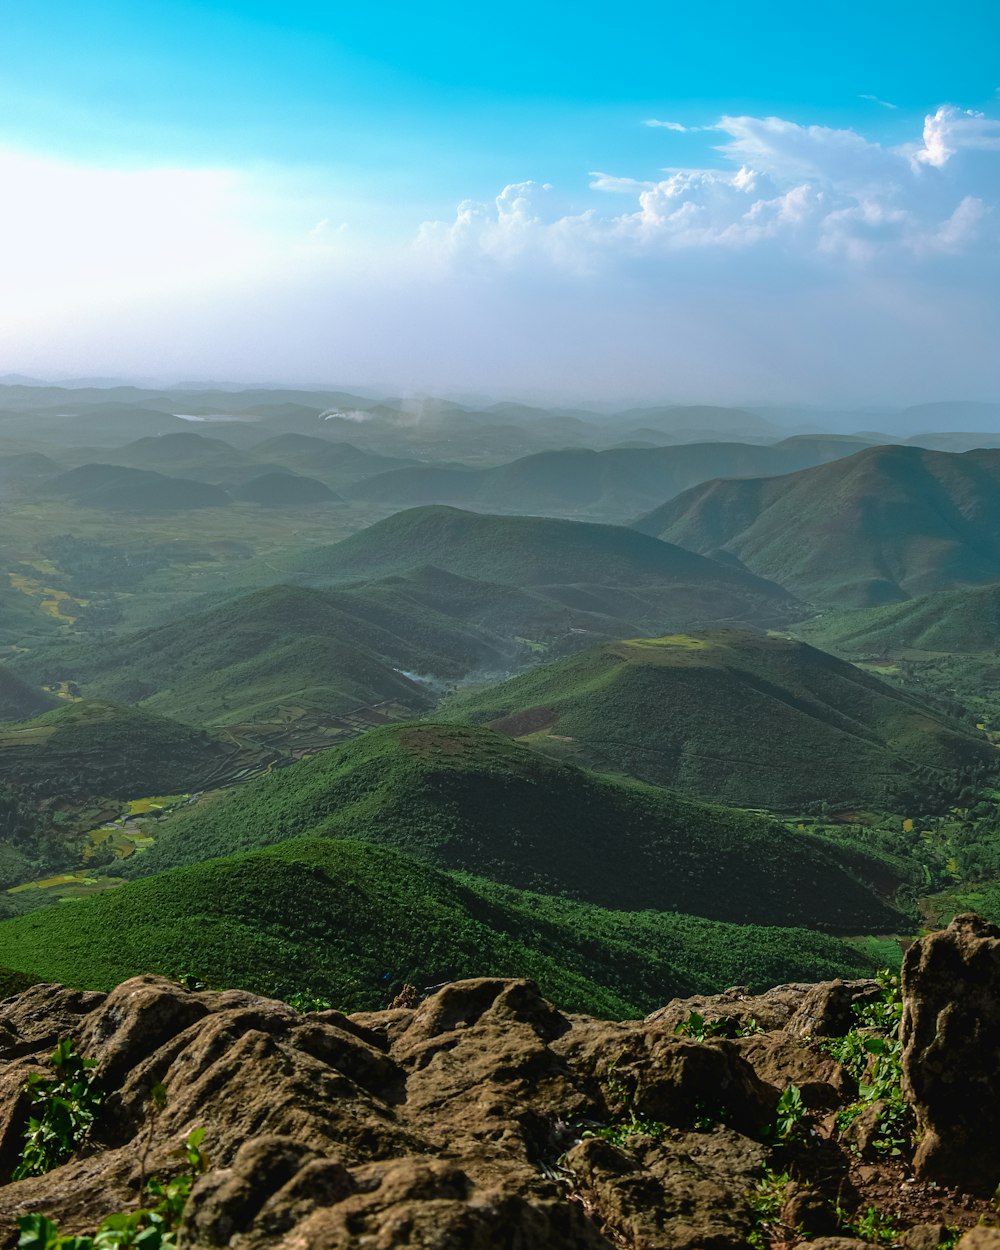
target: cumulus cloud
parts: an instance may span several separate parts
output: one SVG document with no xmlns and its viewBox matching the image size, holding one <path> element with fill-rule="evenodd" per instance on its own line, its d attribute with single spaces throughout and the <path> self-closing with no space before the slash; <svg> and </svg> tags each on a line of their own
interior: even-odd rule
<svg viewBox="0 0 1000 1250">
<path fill-rule="evenodd" d="M 422 228 L 422 241 L 446 254 L 483 255 L 513 263 L 525 258 L 571 269 L 712 250 L 747 254 L 763 248 L 801 264 L 917 264 L 921 259 L 976 250 L 979 257 L 997 259 L 1000 242 L 997 208 L 1000 182 L 1000 121 L 945 105 L 925 119 L 921 142 L 890 149 L 852 130 L 801 124 L 777 117 L 723 116 L 714 127 L 722 139 L 715 147 L 729 168 L 666 169 L 657 180 L 598 172 L 591 173 L 590 190 L 634 196 L 633 206 L 612 214 L 595 210 L 557 213 L 555 192 L 549 184 L 519 183 L 503 188 L 494 205 L 465 202 L 452 223 L 436 222 Z"/>
</svg>

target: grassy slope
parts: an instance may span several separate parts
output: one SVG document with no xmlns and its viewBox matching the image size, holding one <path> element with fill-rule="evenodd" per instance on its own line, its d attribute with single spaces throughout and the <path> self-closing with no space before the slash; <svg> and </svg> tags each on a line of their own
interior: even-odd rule
<svg viewBox="0 0 1000 1250">
<path fill-rule="evenodd" d="M 779 586 L 622 527 L 548 518 L 484 516 L 446 507 L 426 507 L 395 514 L 337 543 L 307 552 L 291 566 L 301 575 L 320 582 L 341 582 L 359 578 L 383 578 L 431 565 L 463 577 L 543 591 L 547 597 L 572 610 L 634 621 L 644 633 L 716 623 L 774 623 L 796 613 L 796 605 Z"/>
<path fill-rule="evenodd" d="M 772 578 L 801 596 L 843 606 L 874 606 L 941 589 L 1000 580 L 1000 450 L 979 450 L 957 455 L 900 446 L 872 448 L 837 462 L 784 477 L 710 482 L 687 492 L 635 523 L 638 529 L 703 553 L 727 550 L 759 575 Z"/>
<path fill-rule="evenodd" d="M 296 839 L 262 851 L 175 870 L 103 895 L 0 924 L 0 965 L 48 979 L 103 989 L 139 972 L 192 973 L 212 983 L 286 995 L 299 988 L 321 993 L 346 1010 L 384 1006 L 387 992 L 404 980 L 422 986 L 473 975 L 527 975 L 562 1007 L 619 1017 L 646 1013 L 676 994 L 715 990 L 737 983 L 763 988 L 780 981 L 869 973 L 870 962 L 837 940 L 800 930 L 741 928 L 683 916 L 616 912 L 500 887 L 479 879 L 444 874 L 391 851 L 348 841 Z"/>
<path fill-rule="evenodd" d="M 455 697 L 445 711 L 445 717 L 487 723 L 515 736 L 530 735 L 533 743 L 571 752 L 593 766 L 610 768 L 718 801 L 788 809 L 818 799 L 895 806 L 913 789 L 915 767 L 946 773 L 978 763 L 992 765 L 996 753 L 990 744 L 917 701 L 838 659 L 800 643 L 736 631 L 613 643 L 540 667 L 500 685 Z"/>
<path fill-rule="evenodd" d="M 662 789 L 593 774 L 547 758 L 487 729 L 423 723 L 388 727 L 209 800 L 162 823 L 156 844 L 127 870 L 138 875 L 306 835 L 355 838 L 396 848 L 438 867 L 463 870 L 522 888 L 569 895 L 612 908 L 681 911 L 734 922 L 807 925 L 843 932 L 894 929 L 900 920 L 843 866 L 871 879 L 882 875 L 863 855 L 834 855 L 807 838 L 760 816 L 696 803 Z"/>
<path fill-rule="evenodd" d="M 42 649 L 20 661 L 20 672 L 42 682 L 73 679 L 89 694 L 142 704 L 156 711 L 206 723 L 229 723 L 270 716 L 278 703 L 303 702 L 337 713 L 379 701 L 398 700 L 416 710 L 429 705 L 425 692 L 397 670 L 453 676 L 475 667 L 503 665 L 511 652 L 501 640 L 452 619 L 427 604 L 344 590 L 327 591 L 277 585 L 227 602 L 224 606 L 181 618 L 175 622 L 107 640 L 100 649 L 78 644 Z"/>
<path fill-rule="evenodd" d="M 62 705 L 27 722 L 2 727 L 0 734 L 0 778 L 41 794 L 71 794 L 80 796 L 135 797 L 148 794 L 178 793 L 196 787 L 228 751 L 207 732 L 135 709 L 99 702 L 86 701 Z"/>
<path fill-rule="evenodd" d="M 894 653 L 904 650 L 994 655 L 1000 648 L 1000 585 L 967 590 L 945 591 L 882 607 L 827 614 L 796 628 L 797 633 L 833 649 L 860 654 Z"/>
</svg>

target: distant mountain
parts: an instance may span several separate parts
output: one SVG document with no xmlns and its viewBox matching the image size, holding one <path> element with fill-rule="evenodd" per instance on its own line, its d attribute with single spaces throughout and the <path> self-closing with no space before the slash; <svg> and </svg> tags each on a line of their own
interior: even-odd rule
<svg viewBox="0 0 1000 1250">
<path fill-rule="evenodd" d="M 400 512 L 336 544 L 309 550 L 288 566 L 305 578 L 329 582 L 385 577 L 428 565 L 465 577 L 544 591 L 546 595 L 576 609 L 618 616 L 624 614 L 645 621 L 691 624 L 774 621 L 797 611 L 796 603 L 776 585 L 623 527 L 547 518 L 486 516 L 446 507 L 425 507 Z"/>
<path fill-rule="evenodd" d="M 253 503 L 267 507 L 300 507 L 335 503 L 340 501 L 340 497 L 321 481 L 287 471 L 270 471 L 254 477 L 232 490 L 233 497 L 241 501 Z"/>
<path fill-rule="evenodd" d="M 0 925 L 0 951 L 5 964 L 56 982 L 102 989 L 142 972 L 173 976 L 186 969 L 210 983 L 287 997 L 304 988 L 327 997 L 345 1011 L 382 1008 L 389 992 L 407 982 L 421 987 L 470 976 L 517 976 L 535 979 L 544 994 L 565 1010 L 588 1011 L 616 1018 L 642 1016 L 671 996 L 717 991 L 735 982 L 759 991 L 777 982 L 870 975 L 873 967 L 855 948 L 824 935 L 803 930 L 730 925 L 673 914 L 608 912 L 588 904 L 539 896 L 471 877 L 449 875 L 389 849 L 345 840 L 299 838 L 259 851 L 174 870 L 97 896 Z"/>
<path fill-rule="evenodd" d="M 443 714 L 479 723 L 597 767 L 622 772 L 714 801 L 787 810 L 822 799 L 898 809 L 913 801 L 929 769 L 937 782 L 962 788 L 958 775 L 975 767 L 993 769 L 997 751 L 985 738 L 847 663 L 804 644 L 758 634 L 719 632 L 610 643 L 532 670 L 500 685 L 455 697 Z"/>
<path fill-rule="evenodd" d="M 650 427 L 666 431 L 696 431 L 730 437 L 746 434 L 774 435 L 781 429 L 764 418 L 744 409 L 697 405 L 665 406 L 632 408 L 616 414 L 613 420 L 625 424 Z"/>
<path fill-rule="evenodd" d="M 851 857 L 850 868 L 822 843 L 758 816 L 699 804 L 657 788 L 603 777 L 551 760 L 487 729 L 420 723 L 379 728 L 340 747 L 248 783 L 206 806 L 161 822 L 156 843 L 128 870 L 141 875 L 298 836 L 348 837 L 396 849 L 438 868 L 463 870 L 519 888 L 565 895 L 614 909 L 674 911 L 746 923 L 803 924 L 836 932 L 871 932 L 899 921 L 863 882 L 865 856 Z"/>
<path fill-rule="evenodd" d="M 190 478 L 217 484 L 227 476 L 237 472 L 253 462 L 230 444 L 215 437 L 208 437 L 191 430 L 189 423 L 184 422 L 188 428 L 180 432 L 142 438 L 102 454 L 106 463 Z"/>
<path fill-rule="evenodd" d="M 207 732 L 132 708 L 91 700 L 63 704 L 28 721 L 0 727 L 0 780 L 41 796 L 56 796 L 132 798 L 150 795 L 179 793 L 198 788 L 235 749 Z"/>
<path fill-rule="evenodd" d="M 413 464 L 412 460 L 381 455 L 374 452 L 362 450 L 348 442 L 340 442 L 321 437 L 291 432 L 270 438 L 256 444 L 252 450 L 255 458 L 281 464 L 290 469 L 320 478 L 335 485 L 351 482 Z"/>
<path fill-rule="evenodd" d="M 796 631 L 821 646 L 858 655 L 889 654 L 907 650 L 929 652 L 995 656 L 1000 654 L 1000 585 L 990 585 L 981 588 L 940 592 L 885 606 L 823 615 L 796 627 Z"/>
<path fill-rule="evenodd" d="M 726 553 L 760 576 L 772 578 L 804 598 L 840 606 L 872 606 L 938 590 L 1000 580 L 1000 450 L 980 450 L 951 455 L 906 445 L 869 448 L 848 458 L 783 477 L 710 482 L 691 489 L 635 523 L 638 530 L 705 554 Z"/>
<path fill-rule="evenodd" d="M 66 437 L 82 445 L 94 443 L 115 443 L 144 436 L 153 436 L 190 431 L 191 423 L 167 411 L 154 410 L 125 403 L 108 402 L 87 407 L 66 424 Z"/>
<path fill-rule="evenodd" d="M 971 401 L 941 401 L 911 406 L 896 413 L 894 420 L 897 427 L 907 431 L 915 430 L 919 433 L 929 430 L 945 431 L 949 429 L 999 431 L 1000 427 L 1000 403 L 987 403 Z"/>
<path fill-rule="evenodd" d="M 218 487 L 206 483 L 165 475 L 157 472 L 105 464 L 86 464 L 65 473 L 46 483 L 45 493 L 70 499 L 83 506 L 116 511 L 149 512 L 164 512 L 222 506 L 232 503 L 230 496 Z"/>
<path fill-rule="evenodd" d="M 771 446 L 735 443 L 699 443 L 653 448 L 614 448 L 602 451 L 579 449 L 540 452 L 500 466 L 482 469 L 420 465 L 370 477 L 350 489 L 351 496 L 371 502 L 405 505 L 439 503 L 512 513 L 560 514 L 590 512 L 625 520 L 699 483 L 717 477 L 741 477 L 790 472 L 852 454 L 868 444 L 860 441 L 825 438 L 798 438 Z"/>
</svg>

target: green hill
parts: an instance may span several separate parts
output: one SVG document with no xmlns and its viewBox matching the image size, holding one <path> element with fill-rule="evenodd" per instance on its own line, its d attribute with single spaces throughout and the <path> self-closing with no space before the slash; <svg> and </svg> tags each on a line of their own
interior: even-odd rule
<svg viewBox="0 0 1000 1250">
<path fill-rule="evenodd" d="M 267 507 L 295 507 L 336 503 L 340 498 L 330 488 L 316 478 L 303 476 L 283 470 L 263 473 L 233 489 L 233 496 L 239 500 Z"/>
<path fill-rule="evenodd" d="M 147 512 L 162 512 L 222 506 L 231 503 L 230 497 L 218 487 L 202 482 L 168 476 L 158 472 L 105 464 L 86 464 L 62 474 L 46 484 L 44 493 L 70 499 L 83 506 L 118 511 Z"/>
<path fill-rule="evenodd" d="M 725 552 L 761 576 L 772 578 L 802 597 L 839 606 L 875 606 L 938 590 L 1000 580 L 1000 450 L 978 450 L 956 455 L 908 446 L 880 446 L 836 462 L 783 477 L 710 482 L 686 492 L 635 523 L 638 530 L 705 554 Z"/>
<path fill-rule="evenodd" d="M 134 709 L 93 700 L 64 704 L 29 721 L 0 727 L 0 781 L 14 783 L 21 789 L 40 796 L 105 797 L 129 798 L 160 794 L 173 794 L 195 789 L 206 782 L 235 750 L 202 730 Z"/>
<path fill-rule="evenodd" d="M 741 477 L 787 473 L 853 453 L 862 444 L 802 439 L 771 446 L 736 443 L 696 443 L 647 449 L 617 448 L 600 451 L 577 449 L 539 452 L 504 465 L 479 470 L 420 465 L 370 477 L 351 488 L 353 498 L 400 505 L 447 504 L 508 513 L 574 514 L 584 512 L 624 519 L 660 503 L 701 482 L 718 477 Z"/>
<path fill-rule="evenodd" d="M 467 871 L 520 888 L 567 895 L 615 909 L 679 911 L 732 922 L 807 926 L 852 933 L 896 928 L 900 918 L 876 897 L 863 878 L 885 881 L 885 867 L 850 854 L 848 861 L 818 842 L 756 815 L 704 805 L 640 783 L 603 777 L 548 758 L 487 729 L 416 722 L 374 730 L 345 745 L 263 777 L 163 821 L 155 844 L 127 869 L 135 876 L 302 836 L 349 837 L 395 848 L 442 869 Z"/>
<path fill-rule="evenodd" d="M 944 591 L 881 607 L 826 614 L 795 628 L 797 632 L 821 645 L 835 650 L 866 655 L 895 654 L 905 650 L 994 655 L 1000 650 L 1000 584 L 975 589 Z"/>
<path fill-rule="evenodd" d="M 124 446 L 102 453 L 106 463 L 189 478 L 217 484 L 249 463 L 248 457 L 228 443 L 216 437 L 207 437 L 188 429 L 184 431 L 140 438 Z"/>
<path fill-rule="evenodd" d="M 310 435 L 291 432 L 267 439 L 255 445 L 252 452 L 255 458 L 281 464 L 294 471 L 306 474 L 337 485 L 353 482 L 412 464 L 410 460 L 383 455 L 361 449 L 351 444 Z"/>
<path fill-rule="evenodd" d="M 772 622 L 796 614 L 796 604 L 779 586 L 623 527 L 547 518 L 486 516 L 446 507 L 425 507 L 400 512 L 337 543 L 308 551 L 290 565 L 304 577 L 330 582 L 387 577 L 429 564 L 460 576 L 544 591 L 566 605 L 580 610 L 641 619 L 642 629 L 685 628 L 697 623 Z"/>
<path fill-rule="evenodd" d="M 871 964 L 859 952 L 833 938 L 799 929 L 742 927 L 671 914 L 609 912 L 593 906 L 505 888 L 480 879 L 439 872 L 396 852 L 348 841 L 298 838 L 269 849 L 168 872 L 101 895 L 0 923 L 0 959 L 5 967 L 61 983 L 104 989 L 138 973 L 193 974 L 216 986 L 237 986 L 284 997 L 300 989 L 323 995 L 345 1011 L 380 1008 L 404 982 L 426 987 L 446 980 L 479 975 L 529 976 L 563 1008 L 621 1018 L 645 1014 L 675 995 L 716 991 L 736 983 L 760 990 L 778 982 L 871 974 Z"/>
<path fill-rule="evenodd" d="M 471 667 L 504 662 L 499 646 L 432 611 L 414 605 L 405 609 L 349 592 L 324 592 L 304 587 L 273 586 L 161 626 L 107 639 L 100 648 L 78 644 L 42 649 L 20 660 L 19 671 L 43 682 L 74 680 L 86 694 L 142 705 L 152 710 L 202 723 L 230 723 L 272 717 L 281 704 L 303 703 L 335 714 L 393 699 L 417 711 L 430 705 L 425 689 L 400 670 L 455 676 Z"/>
<path fill-rule="evenodd" d="M 845 662 L 799 642 L 734 631 L 610 643 L 537 668 L 494 687 L 457 696 L 443 710 L 445 716 L 480 723 L 596 767 L 618 771 L 715 801 L 788 810 L 819 800 L 899 809 L 921 792 L 927 772 L 957 793 L 971 768 L 993 769 L 996 751 L 983 737 Z"/>
</svg>

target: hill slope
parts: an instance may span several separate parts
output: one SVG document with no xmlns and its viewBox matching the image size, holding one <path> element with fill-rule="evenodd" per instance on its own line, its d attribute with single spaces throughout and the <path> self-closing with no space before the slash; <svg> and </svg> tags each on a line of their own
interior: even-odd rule
<svg viewBox="0 0 1000 1250">
<path fill-rule="evenodd" d="M 97 897 L 0 924 L 0 961 L 5 966 L 73 985 L 106 988 L 137 973 L 194 973 L 209 983 L 287 995 L 301 989 L 324 995 L 345 1011 L 377 1008 L 404 982 L 422 986 L 474 975 L 529 976 L 564 1008 L 623 1017 L 645 1014 L 673 995 L 714 991 L 735 983 L 762 989 L 777 981 L 870 973 L 866 958 L 835 939 L 801 930 L 734 926 L 677 915 L 621 913 L 496 886 L 484 880 L 443 873 L 390 850 L 330 839 L 296 839 L 265 850 L 175 870 Z"/>
<path fill-rule="evenodd" d="M 673 497 L 696 484 L 718 477 L 741 477 L 788 473 L 858 451 L 860 443 L 801 439 L 771 446 L 735 443 L 696 443 L 646 449 L 617 448 L 601 451 L 574 449 L 542 452 L 496 467 L 477 470 L 424 465 L 371 476 L 351 489 L 353 498 L 403 505 L 447 504 L 512 513 L 572 514 L 587 512 L 624 519 Z"/>
<path fill-rule="evenodd" d="M 885 654 L 907 650 L 992 655 L 1000 651 L 1000 586 L 991 585 L 975 589 L 945 591 L 882 607 L 826 614 L 797 628 L 798 632 L 820 645 L 855 654 Z"/>
<path fill-rule="evenodd" d="M 64 704 L 29 721 L 0 728 L 0 780 L 15 783 L 22 789 L 40 795 L 102 796 L 126 798 L 186 792 L 203 784 L 235 750 L 202 730 L 133 709 L 96 701 Z"/>
<path fill-rule="evenodd" d="M 636 523 L 636 529 L 706 554 L 723 550 L 763 577 L 771 577 L 803 597 L 844 606 L 873 606 L 936 590 L 1000 580 L 1000 450 L 976 450 L 956 455 L 908 446 L 885 446 L 868 449 L 844 460 L 784 477 L 710 482 L 682 494 Z"/>
<path fill-rule="evenodd" d="M 235 498 L 267 507 L 294 507 L 336 503 L 339 498 L 329 487 L 315 478 L 295 474 L 290 471 L 282 470 L 262 473 L 252 478 L 232 490 Z"/>
<path fill-rule="evenodd" d="M 41 714 L 57 706 L 58 702 L 54 696 L 32 686 L 5 666 L 0 666 L 0 721 L 22 721 Z"/>
<path fill-rule="evenodd" d="M 272 716 L 281 703 L 303 703 L 337 713 L 388 700 L 400 700 L 416 712 L 430 705 L 425 690 L 399 670 L 456 675 L 471 667 L 504 662 L 499 646 L 432 611 L 412 604 L 402 608 L 354 593 L 278 585 L 229 601 L 219 608 L 186 616 L 165 625 L 108 639 L 99 648 L 77 645 L 38 650 L 21 661 L 19 670 L 42 681 L 73 680 L 87 692 L 203 723 L 233 723 Z"/>
<path fill-rule="evenodd" d="M 918 775 L 929 768 L 938 780 L 975 766 L 993 768 L 995 749 L 982 738 L 847 663 L 800 643 L 731 630 L 611 643 L 535 669 L 498 686 L 455 697 L 444 715 L 483 724 L 603 768 L 609 768 L 716 801 L 788 809 L 816 800 L 899 806 L 920 786 Z"/>
<path fill-rule="evenodd" d="M 630 616 L 660 622 L 659 629 L 689 626 L 695 622 L 774 621 L 796 613 L 796 604 L 779 586 L 622 527 L 546 518 L 485 516 L 446 507 L 425 507 L 400 512 L 335 544 L 307 552 L 290 566 L 306 578 L 328 581 L 386 577 L 429 564 L 460 576 L 544 591 L 566 605 L 588 611 Z"/>
<path fill-rule="evenodd" d="M 218 487 L 198 481 L 168 476 L 158 472 L 104 464 L 86 464 L 61 475 L 46 484 L 45 493 L 70 498 L 82 506 L 121 511 L 154 512 L 182 510 L 221 506 L 231 503 L 230 497 Z"/>
<path fill-rule="evenodd" d="M 138 875 L 308 834 L 352 838 L 393 847 L 439 868 L 465 870 L 521 888 L 564 894 L 615 909 L 681 911 L 734 922 L 805 925 L 843 932 L 868 932 L 899 920 L 825 848 L 764 818 L 699 804 L 653 787 L 602 777 L 549 759 L 489 730 L 421 723 L 376 729 L 348 744 L 259 779 L 164 821 L 155 845 L 134 861 L 130 873 Z M 866 872 L 864 857 L 857 857 L 851 871 Z"/>
</svg>

